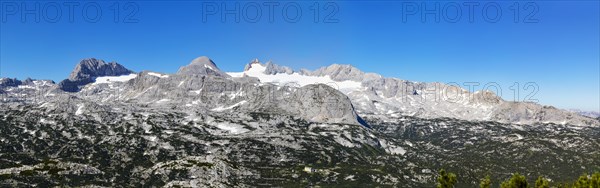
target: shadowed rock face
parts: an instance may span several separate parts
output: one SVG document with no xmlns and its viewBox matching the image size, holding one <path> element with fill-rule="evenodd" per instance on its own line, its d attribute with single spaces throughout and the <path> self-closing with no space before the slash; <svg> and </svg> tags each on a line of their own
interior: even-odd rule
<svg viewBox="0 0 600 188">
<path fill-rule="evenodd" d="M 36 81 L 40 84 L 44 85 L 45 84 L 55 84 L 54 81 L 50 80 L 39 80 L 28 78 L 22 81 L 16 78 L 0 78 L 0 88 L 12 87 L 16 87 L 25 85 L 30 86 L 34 86 L 36 85 Z"/>
<path fill-rule="evenodd" d="M 1 78 L 0 81 L 0 87 L 15 87 L 21 85 L 22 83 L 21 81 L 15 78 Z"/>
<path fill-rule="evenodd" d="M 79 91 L 81 86 L 94 82 L 96 77 L 109 76 L 118 76 L 130 74 L 134 73 L 134 72 L 115 62 L 106 63 L 102 60 L 100 60 L 93 58 L 82 60 L 74 69 L 71 73 L 68 79 L 63 80 L 59 84 L 59 88 L 64 91 L 71 92 L 75 92 Z"/>
</svg>

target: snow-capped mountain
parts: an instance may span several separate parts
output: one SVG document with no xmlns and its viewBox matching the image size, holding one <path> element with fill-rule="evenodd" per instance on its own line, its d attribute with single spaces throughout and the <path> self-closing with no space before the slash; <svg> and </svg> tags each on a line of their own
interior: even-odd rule
<svg viewBox="0 0 600 188">
<path fill-rule="evenodd" d="M 76 92 L 80 90 L 80 87 L 95 81 L 97 77 L 110 76 L 119 76 L 133 73 L 132 71 L 127 69 L 123 66 L 115 62 L 107 63 L 106 64 L 103 60 L 99 60 L 94 58 L 85 59 L 80 62 L 71 73 L 68 79 L 63 80 L 59 84 L 60 89 L 64 91 L 71 92 Z"/>
<path fill-rule="evenodd" d="M 253 60 L 245 68 L 243 72 L 233 72 L 227 73 L 235 78 L 252 77 L 257 78 L 262 83 L 269 83 L 290 86 L 303 86 L 316 83 L 329 85 L 348 96 L 359 114 L 374 114 L 384 117 L 415 116 L 425 118 L 435 118 L 444 117 L 455 118 L 464 120 L 493 121 L 508 123 L 523 123 L 550 122 L 555 123 L 583 125 L 598 124 L 596 120 L 574 113 L 547 106 L 530 103 L 505 101 L 490 91 L 477 91 L 472 93 L 462 88 L 441 83 L 429 83 L 408 81 L 395 78 L 387 78 L 374 73 L 365 73 L 350 65 L 341 65 L 335 64 L 312 71 L 305 70 L 299 71 L 294 71 L 288 67 L 276 65 L 270 62 L 262 65 L 258 60 Z"/>
<path fill-rule="evenodd" d="M 207 57 L 200 57 L 195 59 L 188 65 L 181 67 L 176 74 L 166 74 L 148 71 L 144 71 L 136 74 L 117 63 L 105 63 L 101 60 L 91 59 L 82 60 L 73 71 L 70 77 L 54 87 L 47 87 L 42 90 L 29 91 L 43 94 L 34 101 L 44 101 L 44 107 L 60 108 L 80 114 L 114 108 L 134 108 L 142 106 L 158 109 L 172 108 L 188 112 L 200 110 L 210 113 L 233 112 L 253 112 L 287 114 L 303 118 L 313 122 L 354 124 L 368 126 L 361 121 L 347 96 L 337 90 L 322 84 L 303 85 L 302 87 L 267 84 L 260 83 L 257 79 L 247 77 L 239 78 L 233 78 L 220 70 L 214 62 Z M 8 86 L 18 85 L 19 81 L 6 79 L 3 83 Z M 5 99 L 13 98 L 26 93 L 9 92 Z M 79 101 L 75 103 L 71 102 L 65 103 L 64 99 Z M 20 101 L 28 101 L 26 97 Z"/>
<path fill-rule="evenodd" d="M 472 100 L 458 99 L 454 101 L 434 100 L 428 97 L 445 93 L 430 88 L 447 86 L 440 83 L 423 83 L 383 77 L 373 73 L 365 73 L 349 65 L 333 65 L 312 71 L 296 70 L 268 62 L 264 64 L 255 59 L 246 65 L 243 72 L 223 72 L 209 57 L 198 57 L 174 74 L 145 71 L 135 73 L 116 63 L 105 63 L 101 60 L 87 59 L 78 64 L 69 78 L 59 84 L 46 80 L 0 78 L 0 184 L 12 187 L 51 187 L 55 186 L 84 187 L 157 187 L 301 187 L 346 185 L 356 187 L 433 187 L 437 169 L 444 168 L 462 175 L 456 187 L 473 187 L 492 168 L 498 173 L 491 175 L 493 179 L 503 179 L 514 172 L 542 175 L 560 182 L 577 177 L 583 172 L 600 166 L 598 151 L 600 128 L 596 120 L 553 108 L 535 104 L 506 102 L 489 92 L 481 91 L 472 93 L 453 87 L 448 92 L 475 96 Z"/>
<path fill-rule="evenodd" d="M 424 83 L 384 77 L 374 73 L 365 73 L 350 65 L 341 65 L 335 64 L 312 71 L 307 70 L 295 71 L 288 67 L 277 65 L 271 62 L 262 64 L 256 58 L 246 65 L 243 72 L 222 72 L 209 57 L 200 57 L 193 60 L 174 74 L 166 74 L 147 71 L 136 73 L 115 62 L 109 63 L 92 58 L 82 60 L 75 68 L 68 78 L 57 85 L 57 89 L 50 89 L 46 95 L 74 95 L 83 100 L 108 102 L 123 101 L 159 107 L 172 106 L 189 109 L 203 109 L 209 111 L 260 111 L 272 113 L 286 113 L 300 116 L 312 121 L 359 124 L 360 115 L 377 115 L 383 118 L 389 117 L 412 116 L 423 118 L 438 118 L 442 117 L 473 121 L 495 121 L 505 123 L 555 123 L 581 125 L 597 125 L 598 120 L 552 107 L 530 103 L 505 101 L 490 91 L 477 91 L 473 93 L 456 86 L 439 83 Z M 22 85 L 17 79 L 3 79 L 0 84 L 6 87 Z M 45 101 L 50 98 L 38 98 Z"/>
</svg>

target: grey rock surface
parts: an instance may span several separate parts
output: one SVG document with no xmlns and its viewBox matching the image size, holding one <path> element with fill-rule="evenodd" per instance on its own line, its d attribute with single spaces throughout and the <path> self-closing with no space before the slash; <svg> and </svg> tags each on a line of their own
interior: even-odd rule
<svg viewBox="0 0 600 188">
<path fill-rule="evenodd" d="M 59 87 L 64 91 L 71 92 L 76 92 L 80 90 L 82 86 L 94 82 L 97 77 L 108 76 L 118 76 L 130 74 L 134 73 L 134 72 L 115 62 L 106 63 L 102 60 L 100 60 L 93 58 L 84 59 L 78 64 L 76 66 L 69 76 L 69 78 L 64 80 L 59 83 Z"/>
<path fill-rule="evenodd" d="M 350 98 L 358 114 L 372 114 L 379 115 L 383 118 L 391 116 L 415 116 L 423 118 L 439 118 L 444 117 L 480 121 L 496 121 L 506 123 L 518 123 L 547 122 L 583 125 L 600 125 L 597 119 L 580 115 L 564 110 L 546 107 L 542 105 L 523 102 L 512 103 L 504 100 L 491 91 L 480 91 L 470 92 L 453 84 L 448 84 L 435 82 L 431 83 L 409 81 L 396 78 L 387 78 L 374 73 L 366 73 L 350 65 L 335 64 L 312 71 L 306 70 L 294 71 L 287 67 L 276 65 L 270 62 L 264 65 L 256 60 L 246 66 L 245 71 L 249 71 L 253 65 L 259 64 L 266 69 L 262 72 L 266 75 L 277 75 L 283 77 L 295 73 L 311 77 L 305 79 L 312 79 L 316 77 L 328 77 L 339 83 L 351 81 L 360 83 L 363 87 L 351 90 L 345 89 L 343 93 Z"/>
<path fill-rule="evenodd" d="M 203 56 L 195 59 L 188 65 L 182 67 L 178 70 L 177 74 L 186 75 L 208 75 L 224 77 L 230 77 L 226 73 L 222 72 L 211 59 L 205 56 Z"/>
<path fill-rule="evenodd" d="M 265 75 L 284 76 L 293 74 L 313 77 L 328 77 L 339 82 L 357 82 L 362 87 L 351 90 L 336 90 L 325 83 L 303 86 L 286 83 L 264 83 L 258 78 L 245 75 L 233 77 L 220 70 L 212 60 L 205 56 L 194 59 L 189 65 L 181 67 L 176 74 L 167 74 L 145 71 L 128 81 L 96 84 L 94 78 L 101 76 L 113 76 L 133 73 L 124 67 L 115 63 L 105 63 L 101 60 L 91 59 L 84 60 L 77 65 L 70 77 L 57 85 L 47 81 L 28 80 L 24 86 L 15 87 L 24 83 L 15 79 L 1 79 L 0 84 L 5 86 L 3 92 L 6 101 L 54 101 L 58 104 L 62 96 L 70 96 L 82 100 L 81 104 L 88 107 L 95 106 L 87 103 L 95 103 L 109 106 L 124 102 L 132 108 L 147 106 L 159 109 L 178 109 L 184 111 L 200 110 L 209 113 L 254 113 L 285 114 L 299 117 L 314 122 L 356 124 L 365 124 L 360 122 L 360 115 L 375 115 L 382 119 L 403 116 L 414 116 L 422 118 L 453 118 L 471 121 L 494 121 L 506 123 L 533 123 L 537 122 L 582 125 L 599 125 L 598 119 L 583 116 L 576 113 L 538 104 L 506 101 L 489 91 L 469 92 L 459 87 L 442 83 L 424 83 L 384 77 L 373 73 L 365 73 L 352 66 L 335 64 L 312 71 L 305 70 L 297 72 L 288 67 L 276 65 L 271 62 L 263 65 L 256 59 L 245 66 L 245 71 L 252 69 L 254 65 L 261 65 Z M 58 108 L 65 108 L 75 112 L 79 108 L 78 104 L 70 106 L 55 105 Z"/>
<path fill-rule="evenodd" d="M 106 63 L 102 60 L 97 59 L 93 58 L 83 59 L 74 69 L 71 73 L 68 79 L 73 81 L 77 80 L 81 80 L 91 78 L 105 76 L 117 76 L 130 74 L 134 72 L 115 62 Z"/>
</svg>

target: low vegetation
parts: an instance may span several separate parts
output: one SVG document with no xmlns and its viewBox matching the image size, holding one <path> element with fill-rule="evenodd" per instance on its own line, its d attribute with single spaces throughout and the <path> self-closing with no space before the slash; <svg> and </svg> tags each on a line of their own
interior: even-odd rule
<svg viewBox="0 0 600 188">
<path fill-rule="evenodd" d="M 480 180 L 479 188 L 486 188 L 495 187 L 494 184 L 499 185 L 500 188 L 568 188 L 600 188 L 600 172 L 597 172 L 592 175 L 585 174 L 581 175 L 578 179 L 571 182 L 554 182 L 541 176 L 538 177 L 534 184 L 529 184 L 527 181 L 527 177 L 518 173 L 514 173 L 510 178 L 501 182 L 493 183 L 489 175 Z M 437 188 L 453 188 L 458 181 L 457 177 L 454 173 L 441 169 L 439 172 L 439 176 L 437 179 Z"/>
</svg>

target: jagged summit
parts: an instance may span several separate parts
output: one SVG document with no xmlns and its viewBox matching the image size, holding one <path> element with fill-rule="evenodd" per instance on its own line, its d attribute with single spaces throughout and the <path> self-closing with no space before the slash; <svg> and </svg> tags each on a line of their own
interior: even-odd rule
<svg viewBox="0 0 600 188">
<path fill-rule="evenodd" d="M 193 59 L 190 64 L 187 65 L 182 67 L 178 70 L 177 74 L 186 75 L 192 75 L 196 74 L 203 75 L 208 75 L 224 77 L 228 77 L 230 76 L 220 70 L 217 66 L 211 59 L 206 56 L 203 56 Z"/>
<path fill-rule="evenodd" d="M 59 83 L 59 88 L 64 91 L 71 92 L 75 92 L 79 91 L 80 87 L 87 84 L 94 82 L 96 77 L 109 76 L 118 76 L 130 74 L 134 73 L 134 72 L 115 62 L 105 63 L 105 61 L 94 58 L 88 58 L 82 60 L 78 63 L 74 69 L 70 74 L 69 78 L 64 80 Z"/>
<path fill-rule="evenodd" d="M 311 75 L 316 76 L 330 76 L 334 80 L 339 81 L 348 80 L 359 81 L 363 81 L 371 79 L 378 79 L 383 77 L 377 74 L 371 73 L 366 73 L 355 67 L 351 65 L 347 64 L 332 64 L 332 65 L 320 68 L 312 72 L 311 71 Z"/>
<path fill-rule="evenodd" d="M 115 62 L 105 63 L 105 61 L 94 58 L 88 58 L 80 61 L 71 73 L 69 79 L 74 81 L 77 80 L 97 77 L 104 76 L 117 76 L 130 74 L 134 72 Z"/>
<path fill-rule="evenodd" d="M 256 58 L 254 59 L 244 67 L 244 71 L 247 71 L 251 69 L 252 67 L 252 65 L 259 65 L 263 66 L 262 65 L 258 59 L 259 58 Z"/>
<path fill-rule="evenodd" d="M 16 78 L 0 78 L 0 87 L 16 87 L 22 84 L 22 81 L 21 81 Z"/>
<path fill-rule="evenodd" d="M 288 74 L 292 74 L 296 71 L 288 67 L 275 64 L 271 61 L 269 61 L 265 64 L 261 63 L 258 59 L 254 59 L 244 67 L 244 72 L 252 71 L 253 72 L 265 73 L 263 74 L 273 75 L 283 73 Z"/>
</svg>

